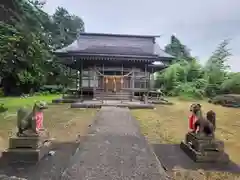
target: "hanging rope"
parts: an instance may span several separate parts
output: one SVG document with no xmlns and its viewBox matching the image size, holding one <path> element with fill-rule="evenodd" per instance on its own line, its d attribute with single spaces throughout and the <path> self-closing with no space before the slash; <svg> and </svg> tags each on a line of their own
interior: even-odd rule
<svg viewBox="0 0 240 180">
<path fill-rule="evenodd" d="M 105 76 L 105 75 L 98 71 L 96 67 L 95 70 L 100 76 Z M 134 72 L 132 71 L 124 75 L 122 76 L 125 77 L 126 77 L 132 74 Z"/>
</svg>

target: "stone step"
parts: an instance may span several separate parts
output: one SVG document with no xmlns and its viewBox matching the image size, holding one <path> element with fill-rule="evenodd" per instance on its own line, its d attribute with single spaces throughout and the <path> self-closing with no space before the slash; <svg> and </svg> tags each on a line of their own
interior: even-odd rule
<svg viewBox="0 0 240 180">
<path fill-rule="evenodd" d="M 100 93 L 96 92 L 95 93 L 95 94 L 100 95 L 131 95 L 131 93 L 125 93 L 127 92 L 123 93 L 119 93 L 105 92 L 98 92 Z"/>
<path fill-rule="evenodd" d="M 94 96 L 105 97 L 130 97 L 130 95 L 114 95 L 108 94 L 104 95 L 102 94 L 100 95 L 96 95 Z"/>
<path fill-rule="evenodd" d="M 98 94 L 100 95 L 96 94 L 93 96 L 98 97 L 132 97 L 129 95 L 110 95 L 108 94 L 109 95 Z"/>
<path fill-rule="evenodd" d="M 131 97 L 131 95 L 129 94 L 96 94 L 93 96 L 98 97 Z"/>
<path fill-rule="evenodd" d="M 51 142 L 49 141 L 42 146 L 37 149 L 26 148 L 22 148 L 10 149 L 7 150 L 2 153 L 2 157 L 5 158 L 3 159 L 11 163 L 17 163 L 21 162 L 26 163 L 36 163 L 42 159 L 43 157 L 49 153 L 51 146 Z"/>
<path fill-rule="evenodd" d="M 96 91 L 94 94 L 94 98 L 97 99 L 102 100 L 100 99 L 107 100 L 127 100 L 131 98 L 131 93 L 129 92 L 123 91 L 125 92 L 105 92 L 98 90 L 100 91 Z"/>
<path fill-rule="evenodd" d="M 106 100 L 127 100 L 131 98 L 129 97 L 120 97 L 117 96 L 113 97 L 94 97 L 98 100 L 103 100 L 101 99 Z"/>
</svg>

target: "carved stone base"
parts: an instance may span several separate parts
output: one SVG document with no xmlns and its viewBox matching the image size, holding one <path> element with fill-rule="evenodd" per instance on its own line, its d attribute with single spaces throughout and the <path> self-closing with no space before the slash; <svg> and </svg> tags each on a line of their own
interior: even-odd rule
<svg viewBox="0 0 240 180">
<path fill-rule="evenodd" d="M 196 162 L 209 163 L 209 162 L 216 163 L 214 162 L 223 163 L 228 163 L 229 161 L 229 156 L 223 152 L 219 151 L 209 151 L 201 152 L 197 151 L 194 149 L 188 144 L 186 144 L 183 140 L 180 145 L 180 147 L 190 158 Z"/>
<path fill-rule="evenodd" d="M 36 149 L 40 147 L 47 141 L 48 141 L 48 137 L 44 137 L 43 135 L 43 137 L 39 136 L 40 137 L 11 137 L 9 140 L 9 149 L 24 148 L 29 148 Z"/>
<path fill-rule="evenodd" d="M 2 154 L 4 159 L 8 161 L 8 162 L 15 163 L 21 162 L 26 163 L 36 163 L 40 160 L 46 155 L 47 155 L 50 150 L 51 146 L 51 142 L 49 141 L 50 142 L 45 142 L 42 146 L 37 149 L 27 148 L 23 148 L 9 149 L 3 152 Z"/>
<path fill-rule="evenodd" d="M 47 129 L 40 129 L 38 133 L 37 133 L 34 131 L 30 129 L 29 130 L 25 130 L 21 135 L 18 131 L 17 136 L 18 137 L 49 137 L 49 133 L 45 130 Z"/>
<path fill-rule="evenodd" d="M 224 150 L 224 145 L 223 141 L 218 140 L 211 136 L 209 137 L 203 136 L 196 134 L 192 133 L 188 133 L 187 135 L 186 133 L 186 141 L 184 141 L 188 144 L 190 143 L 193 149 L 197 150 L 195 151 L 199 151 L 203 152 L 207 150 L 208 151 L 218 151 L 223 152 Z"/>
</svg>

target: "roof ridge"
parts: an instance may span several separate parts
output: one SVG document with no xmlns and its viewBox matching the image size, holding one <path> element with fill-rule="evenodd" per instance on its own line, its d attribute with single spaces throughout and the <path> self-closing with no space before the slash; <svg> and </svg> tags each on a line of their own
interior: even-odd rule
<svg viewBox="0 0 240 180">
<path fill-rule="evenodd" d="M 129 34 L 119 34 L 115 33 L 117 34 L 113 33 L 95 33 L 87 32 L 84 32 L 80 33 L 80 37 L 82 34 L 84 37 L 84 35 L 99 36 L 106 36 L 121 37 L 131 37 L 146 38 L 156 38 L 161 36 L 159 35 L 145 35 Z"/>
</svg>

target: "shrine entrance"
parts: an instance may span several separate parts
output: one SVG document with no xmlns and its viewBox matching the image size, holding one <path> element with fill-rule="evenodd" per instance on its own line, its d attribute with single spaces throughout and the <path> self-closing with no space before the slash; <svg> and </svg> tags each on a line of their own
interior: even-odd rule
<svg viewBox="0 0 240 180">
<path fill-rule="evenodd" d="M 120 92 L 123 84 L 123 76 L 118 76 L 114 75 L 116 76 L 104 76 L 104 91 L 107 92 Z"/>
</svg>

